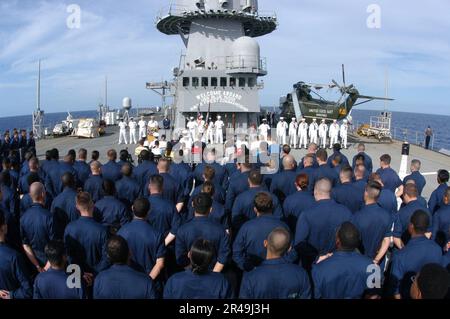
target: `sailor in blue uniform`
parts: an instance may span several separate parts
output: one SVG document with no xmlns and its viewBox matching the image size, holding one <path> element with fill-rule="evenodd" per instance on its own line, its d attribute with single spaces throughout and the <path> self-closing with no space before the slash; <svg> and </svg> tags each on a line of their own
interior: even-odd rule
<svg viewBox="0 0 450 319">
<path fill-rule="evenodd" d="M 201 239 L 197 239 L 193 244 L 188 254 L 191 267 L 183 272 L 180 272 L 170 277 L 165 286 L 164 291 L 164 299 L 183 299 L 187 300 L 196 299 L 231 299 L 233 296 L 231 286 L 223 274 L 211 271 L 210 266 L 214 258 L 214 245 L 206 240 Z"/>
<path fill-rule="evenodd" d="M 378 264 L 382 261 L 390 245 L 390 238 L 392 235 L 393 215 L 377 204 L 382 187 L 378 182 L 369 182 L 366 187 L 364 195 L 365 206 L 364 206 L 352 216 L 352 222 L 358 229 L 361 235 L 361 247 L 360 251 L 365 255 L 373 260 Z"/>
<path fill-rule="evenodd" d="M 316 204 L 311 208 L 303 212 L 298 220 L 297 225 L 294 244 L 298 252 L 304 263 L 305 268 L 311 265 L 317 256 L 324 255 L 333 251 L 335 247 L 335 235 L 338 228 L 342 223 L 351 219 L 352 215 L 349 209 L 344 206 L 337 203 L 331 199 L 331 181 L 327 179 L 321 179 L 315 184 L 314 195 Z"/>
<path fill-rule="evenodd" d="M 252 169 L 252 164 L 248 162 L 243 163 L 239 163 L 237 164 L 239 171 L 235 173 L 231 176 L 228 188 L 226 194 L 225 208 L 227 211 L 231 211 L 235 200 L 238 195 L 244 192 L 249 189 L 248 178 L 249 174 Z"/>
<path fill-rule="evenodd" d="M 165 238 L 166 247 L 174 240 L 181 222 L 181 218 L 174 204 L 163 198 L 162 194 L 163 190 L 163 178 L 159 175 L 154 175 L 150 177 L 149 184 L 149 191 L 150 195 L 148 199 L 150 203 L 150 210 L 148 214 L 147 219 L 151 225 L 161 233 L 162 233 Z"/>
<path fill-rule="evenodd" d="M 56 197 L 62 189 L 61 190 L 60 177 L 61 177 L 60 172 L 59 152 L 57 149 L 53 149 L 49 152 L 51 152 L 51 160 L 47 162 L 45 166 L 46 180 L 46 185 L 45 183 L 46 188 L 50 194 L 54 197 Z"/>
<path fill-rule="evenodd" d="M 7 232 L 8 232 L 7 222 L 4 214 L 0 210 L 0 299 L 27 299 L 32 297 L 32 288 L 30 279 L 25 261 L 22 255 L 12 248 L 6 243 Z"/>
<path fill-rule="evenodd" d="M 354 185 L 352 182 L 353 172 L 352 168 L 349 166 L 343 166 L 340 172 L 340 184 L 333 188 L 331 195 L 336 202 L 345 206 L 353 213 L 359 210 L 363 205 L 364 200 L 363 195 Z"/>
<path fill-rule="evenodd" d="M 214 182 L 215 178 L 215 170 L 214 166 L 206 165 L 203 172 L 202 179 L 202 183 L 207 182 L 211 182 L 214 184 L 214 188 L 215 190 L 213 199 L 218 202 L 222 204 L 226 203 L 225 202 L 225 195 L 226 193 L 224 188 L 218 182 Z M 197 184 L 192 193 L 191 198 L 194 197 L 200 193 L 202 188 L 202 184 L 199 185 Z"/>
<path fill-rule="evenodd" d="M 367 173 L 366 169 L 364 165 L 360 164 L 359 166 L 358 164 L 354 170 L 354 178 L 353 185 L 357 190 L 359 194 L 364 194 L 365 188 L 367 184 L 369 176 L 369 175 L 365 174 Z"/>
<path fill-rule="evenodd" d="M 305 270 L 299 266 L 288 262 L 284 257 L 291 246 L 291 237 L 288 231 L 284 228 L 275 228 L 264 241 L 264 246 L 267 250 L 267 254 L 264 261 L 260 265 L 250 272 L 245 273 L 241 285 L 239 298 L 244 299 L 311 299 L 311 289 L 309 279 Z"/>
<path fill-rule="evenodd" d="M 74 154 L 69 154 L 65 156 L 63 161 L 61 162 L 60 163 L 60 172 L 59 170 L 60 177 L 66 173 L 69 173 L 73 175 L 76 184 L 78 184 L 77 177 L 77 173 L 74 167 L 75 157 L 75 151 L 72 150 Z M 59 188 L 60 186 L 60 191 L 62 191 L 62 186 L 60 182 Z"/>
<path fill-rule="evenodd" d="M 312 269 L 312 277 L 314 284 L 314 298 L 319 299 L 360 299 L 371 293 L 367 284 L 369 275 L 371 275 L 370 266 L 373 264 L 371 259 L 356 251 L 360 243 L 360 235 L 356 227 L 351 222 L 345 222 L 339 227 L 336 237 L 336 249 L 331 256 L 314 265 Z"/>
<path fill-rule="evenodd" d="M 33 183 L 30 188 L 30 195 L 33 202 L 32 206 L 28 209 L 20 219 L 20 230 L 23 247 L 30 261 L 36 268 L 40 272 L 45 265 L 47 261 L 44 250 L 47 243 L 54 238 L 54 216 L 46 209 L 43 206 L 45 202 L 45 187 L 40 183 Z"/>
<path fill-rule="evenodd" d="M 315 200 L 311 192 L 308 191 L 309 185 L 309 179 L 307 174 L 301 173 L 296 177 L 296 185 L 297 191 L 286 198 L 283 204 L 283 215 L 292 232 L 295 233 L 297 223 L 298 219 L 302 212 L 310 208 L 315 204 Z"/>
<path fill-rule="evenodd" d="M 77 194 L 76 205 L 77 209 L 80 211 L 81 217 L 67 225 L 64 235 L 64 241 L 69 259 L 69 264 L 76 264 L 80 266 L 82 271 L 88 273 L 91 278 L 95 274 L 104 269 L 108 266 L 105 250 L 108 235 L 106 227 L 95 221 L 93 217 L 94 208 L 94 204 L 89 194 L 85 192 Z"/>
<path fill-rule="evenodd" d="M 103 196 L 103 179 L 101 173 L 102 166 L 101 165 L 98 161 L 95 161 L 90 164 L 91 171 L 91 175 L 86 181 L 84 185 L 84 191 L 88 192 L 90 195 L 93 201 L 96 202 L 102 198 Z"/>
<path fill-rule="evenodd" d="M 210 166 L 214 168 L 215 172 L 213 182 L 222 186 L 226 186 L 226 182 L 228 178 L 227 172 L 223 166 L 216 162 L 216 156 L 215 151 L 207 151 L 206 156 L 206 162 L 199 163 L 196 167 L 193 173 L 195 180 L 196 185 L 200 185 L 204 181 L 203 176 L 204 170 L 206 166 Z"/>
<path fill-rule="evenodd" d="M 378 204 L 387 211 L 391 213 L 393 216 L 397 213 L 398 209 L 397 197 L 396 197 L 395 193 L 390 190 L 385 188 L 380 176 L 376 173 L 372 173 L 369 178 L 369 182 L 373 181 L 378 182 L 381 186 L 382 184 L 383 188 L 380 193 L 379 199 L 378 200 Z"/>
<path fill-rule="evenodd" d="M 278 197 L 279 201 L 282 202 L 284 201 L 286 197 L 296 192 L 295 181 L 297 176 L 295 164 L 296 165 L 294 157 L 290 155 L 286 155 L 282 160 L 283 170 L 275 175 L 272 179 L 270 187 L 270 192 Z"/>
<path fill-rule="evenodd" d="M 310 157 L 312 160 L 312 168 L 318 168 L 319 165 L 317 161 L 316 154 L 316 153 L 318 149 L 317 144 L 313 143 L 310 143 L 307 150 L 307 153 L 301 160 L 298 164 L 297 169 L 298 172 L 304 169 L 305 167 L 305 158 Z"/>
<path fill-rule="evenodd" d="M 150 178 L 150 176 L 158 174 L 158 170 L 153 160 L 153 153 L 145 149 L 141 151 L 139 157 L 140 163 L 134 170 L 134 174 L 139 185 L 141 190 L 142 194 L 144 194 L 145 188 L 147 182 Z"/>
<path fill-rule="evenodd" d="M 411 174 L 407 176 L 403 179 L 403 184 L 406 185 L 407 180 L 414 180 L 416 187 L 417 185 L 418 195 L 421 196 L 422 192 L 426 184 L 426 181 L 424 177 L 420 172 L 421 166 L 421 161 L 416 159 L 414 159 L 413 161 L 412 159 L 410 166 Z"/>
<path fill-rule="evenodd" d="M 449 288 L 450 284 L 450 275 L 447 269 L 440 265 L 435 263 L 425 265 L 421 268 L 419 273 L 412 279 L 413 281 L 410 292 L 410 297 L 415 300 L 421 299 L 436 300 L 444 299 L 448 299 Z"/>
<path fill-rule="evenodd" d="M 154 281 L 159 276 L 164 267 L 165 255 L 166 251 L 163 234 L 147 222 L 147 216 L 150 209 L 150 202 L 145 198 L 139 198 L 134 201 L 133 206 L 133 211 L 134 217 L 132 221 L 124 226 L 118 231 L 117 235 L 121 236 L 127 241 L 131 255 L 131 265 L 138 270 L 147 273 Z"/>
<path fill-rule="evenodd" d="M 181 187 L 183 191 L 183 196 L 188 198 L 193 186 L 193 180 L 194 180 L 191 168 L 188 163 L 182 161 L 172 160 L 169 169 L 169 173 L 178 183 Z M 183 155 L 183 150 L 179 150 L 179 155 L 182 159 Z"/>
<path fill-rule="evenodd" d="M 310 181 L 311 190 L 314 190 L 315 184 L 317 181 L 323 178 L 326 178 L 330 180 L 333 186 L 337 185 L 338 181 L 339 181 L 339 177 L 336 171 L 327 164 L 327 151 L 324 149 L 319 149 L 316 154 L 319 167 L 317 168 L 312 176 L 310 176 L 311 180 Z"/>
<path fill-rule="evenodd" d="M 411 283 L 411 277 L 415 275 L 425 264 L 432 263 L 441 263 L 442 257 L 442 250 L 436 243 L 425 236 L 430 226 L 430 216 L 425 212 L 421 211 L 416 211 L 412 216 L 408 228 L 411 238 L 405 247 L 395 252 L 392 258 L 392 264 L 388 290 L 388 294 L 398 299 L 403 298 L 409 298 L 409 294 Z"/>
<path fill-rule="evenodd" d="M 28 161 L 28 165 L 29 169 L 28 170 L 25 174 L 20 177 L 18 185 L 19 187 L 19 193 L 22 194 L 26 194 L 29 192 L 28 177 L 31 173 L 34 173 L 39 175 L 41 183 L 45 183 L 45 178 L 39 169 L 39 163 L 38 159 L 33 157 Z"/>
<path fill-rule="evenodd" d="M 408 226 L 410 223 L 411 216 L 417 211 L 422 211 L 428 214 L 431 222 L 431 215 L 428 210 L 427 207 L 422 205 L 417 199 L 417 194 L 418 194 L 416 186 L 413 184 L 409 184 L 404 187 L 403 200 L 406 205 L 402 208 L 399 211 L 395 216 L 393 233 L 395 245 L 399 248 L 402 248 L 409 241 L 410 237 L 408 230 Z M 429 230 L 431 233 L 431 228 Z"/>
<path fill-rule="evenodd" d="M 285 228 L 288 232 L 289 230 L 288 226 L 277 217 L 273 216 L 273 202 L 270 194 L 266 192 L 258 192 L 254 198 L 254 210 L 256 214 L 256 218 L 248 221 L 242 225 L 235 239 L 233 246 L 233 259 L 240 269 L 246 271 L 250 271 L 261 263 L 265 259 L 267 252 L 263 242 L 271 232 L 276 228 Z"/>
<path fill-rule="evenodd" d="M 74 162 L 73 166 L 76 172 L 78 184 L 77 186 L 83 188 L 85 183 L 89 177 L 91 173 L 91 170 L 89 164 L 87 164 L 87 150 L 83 148 L 80 148 L 78 152 L 78 160 Z"/>
<path fill-rule="evenodd" d="M 11 184 L 10 174 L 9 171 L 2 171 L 0 174 L 0 187 L 2 195 L 0 202 L 4 209 L 8 211 L 16 217 L 18 212 L 19 206 L 19 201 L 18 197 L 17 192 L 13 191 Z"/>
<path fill-rule="evenodd" d="M 65 252 L 64 243 L 61 241 L 51 241 L 46 245 L 45 250 L 46 256 L 50 265 L 49 269 L 46 271 L 38 274 L 35 280 L 34 285 L 33 299 L 85 299 L 85 294 L 83 285 L 79 288 L 74 287 L 70 288 L 67 283 L 69 275 L 66 273 L 67 259 Z"/>
<path fill-rule="evenodd" d="M 331 168 L 333 167 L 332 163 L 335 158 L 336 157 L 340 157 L 341 161 L 340 160 L 340 164 L 344 166 L 348 166 L 350 165 L 348 160 L 346 156 L 340 152 L 341 148 L 341 144 L 337 143 L 333 145 L 333 153 L 328 157 L 327 162 L 328 166 Z"/>
<path fill-rule="evenodd" d="M 432 238 L 441 246 L 445 246 L 450 239 L 449 235 L 450 229 L 450 188 L 447 189 L 444 195 L 443 201 L 443 205 L 439 210 L 434 213 L 432 221 Z"/>
<path fill-rule="evenodd" d="M 380 157 L 380 168 L 376 172 L 381 178 L 383 184 L 385 188 L 395 193 L 398 187 L 398 194 L 402 194 L 403 190 L 403 184 L 397 173 L 391 168 L 391 157 L 389 154 L 385 154 Z"/>
<path fill-rule="evenodd" d="M 218 223 L 224 226 L 228 232 L 230 228 L 230 222 L 228 214 L 226 214 L 225 210 L 224 205 L 214 199 L 215 190 L 215 186 L 211 181 L 206 181 L 201 185 L 201 189 L 200 193 L 204 193 L 209 195 L 213 200 L 211 213 L 209 214 L 209 218 Z M 188 207 L 189 209 L 188 214 L 184 222 L 188 222 L 194 218 L 194 208 L 192 203 L 193 199 L 197 194 L 193 194 L 190 199 L 188 203 Z"/>
<path fill-rule="evenodd" d="M 358 156 L 362 155 L 363 157 L 363 162 L 365 167 L 368 174 L 371 174 L 373 171 L 373 163 L 371 157 L 366 153 L 365 152 L 365 144 L 361 143 L 359 144 L 358 145 L 358 153 L 353 157 L 352 166 L 355 169 L 357 165 L 356 161 L 357 163 Z"/>
<path fill-rule="evenodd" d="M 183 225 L 178 229 L 175 248 L 177 263 L 182 266 L 187 266 L 189 262 L 188 255 L 189 250 L 193 243 L 198 239 L 204 239 L 210 241 L 216 249 L 217 257 L 213 261 L 214 265 L 212 265 L 215 272 L 221 272 L 224 266 L 229 262 L 231 250 L 229 237 L 224 227 L 208 218 L 210 212 L 212 207 L 212 200 L 207 194 L 201 193 L 194 198 L 193 203 L 195 211 L 195 215 L 194 219 Z"/>
<path fill-rule="evenodd" d="M 263 181 L 263 177 L 258 169 L 250 171 L 248 175 L 248 181 L 249 189 L 238 195 L 235 200 L 233 205 L 231 219 L 233 230 L 237 232 L 242 224 L 249 220 L 253 219 L 257 216 L 254 210 L 254 200 L 256 195 L 261 192 L 267 192 L 268 190 L 262 185 Z M 282 218 L 282 208 L 278 200 L 277 196 L 271 193 L 272 202 L 274 207 L 273 211 L 273 215 L 280 219 Z"/>
<path fill-rule="evenodd" d="M 104 179 L 108 179 L 113 181 L 114 182 L 115 182 L 121 178 L 121 169 L 120 165 L 116 162 L 117 158 L 117 152 L 112 149 L 107 152 L 108 158 L 108 162 L 102 166 L 102 175 Z"/>
<path fill-rule="evenodd" d="M 445 249 L 445 253 L 442 258 L 441 265 L 446 268 L 450 273 L 450 228 L 447 234 L 447 243 Z"/>
<path fill-rule="evenodd" d="M 11 160 L 8 158 L 4 158 L 2 162 L 2 166 L 3 170 L 1 171 L 2 175 L 4 173 L 8 173 L 10 182 L 9 188 L 10 187 L 13 189 L 17 189 L 19 184 L 20 175 L 19 175 L 16 173 L 18 172 L 13 169 L 12 168 Z M 26 165 L 25 166 L 28 170 L 28 165 Z"/>
<path fill-rule="evenodd" d="M 107 242 L 107 254 L 112 266 L 106 270 L 102 271 L 95 279 L 93 293 L 94 299 L 156 299 L 156 293 L 154 284 L 150 277 L 145 273 L 137 271 L 128 266 L 130 251 L 126 240 L 119 236 L 114 236 Z"/>
<path fill-rule="evenodd" d="M 27 142 L 27 151 L 28 151 L 32 152 L 35 157 L 36 155 L 36 144 L 33 131 L 29 131 Z"/>
<path fill-rule="evenodd" d="M 428 204 L 429 209 L 432 214 L 434 214 L 443 204 L 443 199 L 445 192 L 448 187 L 447 182 L 448 184 L 449 178 L 449 174 L 448 170 L 443 169 L 438 171 L 437 180 L 437 181 L 439 185 L 432 193 L 429 199 Z"/>
<path fill-rule="evenodd" d="M 67 224 L 79 218 L 80 214 L 76 207 L 76 199 L 77 193 L 75 189 L 75 182 L 72 174 L 66 172 L 62 177 L 62 184 L 64 188 L 62 193 L 57 196 L 53 201 L 50 210 L 55 218 L 55 234 L 56 238 L 61 239 L 63 238 L 64 231 Z"/>
<path fill-rule="evenodd" d="M 113 181 L 107 179 L 103 181 L 103 191 L 104 197 L 100 200 L 95 203 L 95 207 L 94 216 L 97 221 L 103 225 L 109 228 L 113 232 L 118 229 L 125 224 L 130 221 L 131 217 L 130 211 L 128 209 L 122 202 L 115 197 L 116 193 L 115 185 Z"/>
<path fill-rule="evenodd" d="M 316 168 L 318 168 L 317 159 L 315 153 L 314 155 L 308 154 L 302 160 L 303 164 L 301 169 L 297 168 L 297 177 L 299 173 L 300 174 L 306 174 L 308 177 L 308 181 L 310 182 L 312 181 L 312 177 L 314 173 Z M 313 189 L 313 185 L 309 185 L 309 190 Z M 314 167 L 314 161 L 317 165 L 317 167 Z"/>
<path fill-rule="evenodd" d="M 125 204 L 128 209 L 131 209 L 132 203 L 139 197 L 140 193 L 140 186 L 136 180 L 133 176 L 133 167 L 130 163 L 126 163 L 121 167 L 122 178 L 116 182 L 115 186 L 117 193 L 117 198 Z"/>
</svg>

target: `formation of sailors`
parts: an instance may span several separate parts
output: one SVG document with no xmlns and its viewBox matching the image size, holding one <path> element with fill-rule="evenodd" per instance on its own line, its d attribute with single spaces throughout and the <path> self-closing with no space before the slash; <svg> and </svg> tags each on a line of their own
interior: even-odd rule
<svg viewBox="0 0 450 319">
<path fill-rule="evenodd" d="M 302 159 L 294 158 L 288 145 L 283 145 L 277 157 L 281 163 L 278 169 L 272 159 L 265 163 L 261 153 L 254 163 L 245 148 L 235 149 L 222 159 L 214 150 L 205 149 L 204 160 L 197 164 L 175 161 L 176 155 L 182 155 L 183 149 L 174 150 L 172 140 L 157 160 L 151 151 L 142 146 L 137 167 L 130 163 L 128 151 L 107 151 L 108 161 L 102 164 L 98 161 L 99 153 L 94 151 L 90 163 L 86 149 L 70 150 L 61 160 L 57 149 L 47 151 L 45 160 L 39 161 L 30 153 L 19 169 L 11 167 L 9 158 L 5 158 L 0 176 L 0 298 L 31 298 L 42 299 L 65 298 L 183 298 L 327 298 L 444 298 L 448 291 L 450 254 L 450 201 L 449 174 L 447 170 L 438 171 L 438 186 L 427 201 L 420 196 L 426 181 L 420 173 L 420 160 L 411 162 L 411 174 L 402 181 L 390 166 L 391 158 L 387 153 L 381 156 L 378 170 L 373 172 L 373 164 L 362 143 L 351 163 L 340 151 L 340 145 L 334 145 L 333 155 L 314 144 L 308 145 L 308 154 Z M 396 207 L 398 198 L 403 202 L 401 208 Z"/>
</svg>

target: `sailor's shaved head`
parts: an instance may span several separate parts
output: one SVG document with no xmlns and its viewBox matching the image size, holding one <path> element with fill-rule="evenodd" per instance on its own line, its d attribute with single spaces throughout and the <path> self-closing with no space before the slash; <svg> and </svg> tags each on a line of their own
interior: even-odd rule
<svg viewBox="0 0 450 319">
<path fill-rule="evenodd" d="M 323 178 L 316 182 L 314 189 L 314 193 L 315 197 L 328 198 L 330 197 L 331 190 L 332 188 L 332 184 L 330 180 L 326 178 Z"/>
<path fill-rule="evenodd" d="M 43 184 L 39 182 L 34 182 L 36 183 L 31 184 L 29 191 L 30 196 L 33 202 L 39 202 L 43 200 L 45 196 L 45 188 Z"/>
<path fill-rule="evenodd" d="M 273 230 L 269 235 L 267 239 L 267 250 L 272 256 L 276 256 L 280 257 L 286 254 L 286 253 L 290 247 L 290 243 L 291 239 L 290 233 L 284 228 L 278 227 Z"/>
<path fill-rule="evenodd" d="M 293 156 L 291 155 L 285 155 L 282 162 L 283 164 L 283 168 L 286 170 L 290 170 L 294 168 L 295 166 L 295 160 Z"/>
</svg>

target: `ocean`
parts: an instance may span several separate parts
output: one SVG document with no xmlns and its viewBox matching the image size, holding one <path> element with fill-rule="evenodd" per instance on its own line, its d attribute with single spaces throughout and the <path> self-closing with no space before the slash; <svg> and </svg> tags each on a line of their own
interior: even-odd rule
<svg viewBox="0 0 450 319">
<path fill-rule="evenodd" d="M 424 145 L 424 132 L 429 124 L 434 132 L 434 139 L 432 142 L 433 149 L 438 150 L 445 149 L 450 151 L 450 132 L 449 130 L 450 116 L 399 112 L 393 112 L 392 119 L 392 134 L 395 139 L 404 140 L 404 139 L 413 144 Z M 31 130 L 32 124 L 32 118 L 31 115 L 7 117 L 0 118 L 0 133 L 8 129 L 11 130 L 14 128 Z M 379 115 L 380 111 L 359 110 L 355 109 L 352 113 L 354 126 L 358 127 L 364 123 L 369 123 L 371 116 Z M 53 113 L 45 114 L 44 127 L 48 127 L 52 128 L 58 123 L 67 118 L 67 112 L 61 113 Z M 70 112 L 74 118 L 96 118 L 98 115 L 97 111 Z"/>
</svg>

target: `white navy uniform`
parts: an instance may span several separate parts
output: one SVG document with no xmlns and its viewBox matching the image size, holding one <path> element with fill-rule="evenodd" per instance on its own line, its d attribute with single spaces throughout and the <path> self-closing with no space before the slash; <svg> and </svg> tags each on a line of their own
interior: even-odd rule
<svg viewBox="0 0 450 319">
<path fill-rule="evenodd" d="M 118 125 L 120 129 L 119 136 L 119 145 L 122 144 L 128 144 L 127 141 L 126 132 L 127 124 L 125 122 L 121 121 Z"/>
<path fill-rule="evenodd" d="M 343 148 L 347 149 L 347 144 L 348 128 L 348 124 L 345 122 L 341 125 L 340 130 L 340 134 L 339 134 L 341 139 L 341 143 L 343 147 Z"/>
<path fill-rule="evenodd" d="M 324 122 L 322 122 L 319 126 L 319 131 L 320 147 L 325 148 L 326 148 L 327 135 L 328 131 L 328 127 L 326 123 Z"/>
<path fill-rule="evenodd" d="M 204 120 L 200 119 L 198 121 L 197 119 L 198 133 L 198 137 L 200 140 L 200 141 L 204 142 L 205 125 L 206 124 Z"/>
<path fill-rule="evenodd" d="M 269 140 L 268 139 L 268 133 L 270 129 L 270 126 L 266 123 L 268 122 L 262 122 L 264 123 L 260 124 L 258 128 L 260 136 L 262 136 L 262 139 L 265 141 Z"/>
<path fill-rule="evenodd" d="M 130 120 L 128 124 L 130 131 L 130 141 L 129 139 L 130 144 L 137 144 L 137 124 L 134 120 Z"/>
<path fill-rule="evenodd" d="M 288 128 L 288 124 L 283 120 L 282 120 L 278 122 L 277 127 L 277 140 L 278 144 L 282 144 L 282 145 L 286 144 L 286 132 Z"/>
<path fill-rule="evenodd" d="M 147 124 L 146 121 L 145 121 L 141 119 L 138 123 L 139 129 L 139 138 L 143 138 L 147 136 L 147 132 L 146 128 Z"/>
<path fill-rule="evenodd" d="M 295 148 L 297 144 L 297 136 L 298 124 L 296 120 L 294 118 L 289 125 L 289 145 Z"/>
<path fill-rule="evenodd" d="M 211 119 L 210 121 L 206 132 L 207 140 L 212 144 L 214 143 L 215 129 L 214 123 Z"/>
<path fill-rule="evenodd" d="M 150 120 L 148 123 L 148 127 L 150 130 L 154 129 L 152 130 L 157 130 L 159 129 L 159 125 L 157 121 L 153 120 Z"/>
<path fill-rule="evenodd" d="M 318 144 L 318 126 L 317 122 L 313 121 L 309 126 L 309 133 L 310 143 L 313 143 Z"/>
<path fill-rule="evenodd" d="M 304 148 L 307 148 L 308 144 L 308 125 L 307 123 L 302 121 L 299 125 L 298 131 L 299 139 L 300 137 L 299 146 L 301 149 L 303 144 Z"/>
<path fill-rule="evenodd" d="M 214 125 L 215 127 L 215 143 L 219 144 L 223 144 L 223 132 L 224 122 L 220 119 L 218 118 Z"/>
<path fill-rule="evenodd" d="M 196 140 L 196 134 L 198 126 L 197 122 L 192 119 L 187 123 L 187 129 L 189 130 L 189 134 L 191 141 L 192 142 Z"/>
<path fill-rule="evenodd" d="M 330 145 L 330 147 L 331 149 L 334 144 L 338 143 L 338 138 L 340 129 L 339 124 L 335 123 L 332 123 L 329 129 Z"/>
</svg>

